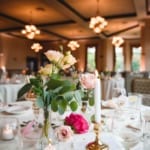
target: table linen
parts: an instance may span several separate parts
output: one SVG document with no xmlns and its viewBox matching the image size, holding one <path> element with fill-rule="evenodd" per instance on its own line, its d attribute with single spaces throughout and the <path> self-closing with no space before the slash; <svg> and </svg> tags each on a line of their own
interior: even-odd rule
<svg viewBox="0 0 150 150">
<path fill-rule="evenodd" d="M 85 146 L 90 142 L 91 142 L 95 139 L 95 135 L 93 132 L 92 127 L 89 131 L 89 132 L 82 134 L 74 134 L 71 140 L 64 142 L 58 142 L 56 139 L 54 143 L 56 150 L 85 150 Z M 0 142 L 0 149 L 6 150 L 21 150 L 21 146 L 23 145 L 22 150 L 31 150 L 35 149 L 37 141 L 33 139 L 30 139 L 26 140 L 20 137 L 19 141 L 20 145 L 19 149 L 16 147 L 16 143 L 9 141 Z M 109 150 L 125 150 L 125 149 L 121 143 L 119 138 L 111 132 L 102 131 L 100 134 L 101 140 L 105 143 L 109 145 Z M 24 121 L 30 121 L 34 119 L 34 115 L 32 109 L 31 109 L 27 112 L 22 114 L 16 115 L 9 115 L 2 112 L 1 111 L 0 116 L 5 116 L 5 117 L 9 116 L 15 117 L 19 119 L 20 124 Z M 136 146 L 130 149 L 131 150 L 144 150 L 143 147 L 143 143 L 141 142 L 139 142 Z M 22 104 L 20 105 L 25 105 L 32 106 L 32 102 L 27 101 L 25 102 L 16 102 Z M 39 116 L 39 123 L 42 119 L 42 116 L 43 115 Z M 144 107 L 144 109 L 149 109 L 149 107 Z M 53 115 L 57 115 L 56 113 Z M 55 117 L 54 117 L 55 119 L 57 118 Z"/>
</svg>

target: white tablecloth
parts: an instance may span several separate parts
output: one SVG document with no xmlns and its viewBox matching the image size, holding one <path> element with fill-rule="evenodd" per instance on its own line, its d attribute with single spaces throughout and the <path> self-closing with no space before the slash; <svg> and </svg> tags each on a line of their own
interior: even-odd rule
<svg viewBox="0 0 150 150">
<path fill-rule="evenodd" d="M 115 91 L 115 89 L 124 89 L 124 79 L 121 77 L 117 78 L 113 77 L 115 78 L 105 79 L 101 80 L 102 95 L 102 99 L 104 100 L 108 100 L 113 98 L 113 95 Z"/>
<path fill-rule="evenodd" d="M 91 129 L 88 133 L 82 134 L 74 134 L 71 140 L 64 142 L 56 142 L 55 144 L 56 150 L 85 150 L 85 147 L 87 144 L 95 139 L 95 135 Z M 117 137 L 112 133 L 106 132 L 101 132 L 101 137 L 100 139 L 109 146 L 109 150 L 125 150 L 123 146 L 121 144 Z M 22 139 L 20 137 L 18 143 L 14 143 L 10 141 L 1 141 L 0 144 L 0 149 L 5 150 L 21 150 L 21 148 L 20 148 L 22 144 L 21 143 Z M 9 116 L 16 117 L 20 120 L 20 124 L 23 121 L 27 121 L 35 118 L 34 117 L 33 113 L 31 108 L 31 110 L 23 114 L 13 115 L 6 115 L 2 113 L 0 113 L 0 117 L 3 116 Z M 41 150 L 39 149 L 35 149 L 35 141 L 32 141 L 32 139 L 29 139 L 28 142 L 23 140 L 23 146 L 22 150 Z M 140 143 L 135 147 L 134 147 L 129 150 L 145 150 L 141 147 L 143 146 L 142 143 Z M 31 105 L 31 103 L 27 102 L 18 102 L 21 103 L 24 105 L 29 104 Z M 20 146 L 18 149 L 17 146 Z"/>
<path fill-rule="evenodd" d="M 9 103 L 10 102 L 15 102 L 17 99 L 17 95 L 19 90 L 24 84 L 25 83 L 22 83 L 18 84 L 0 84 L 0 100 L 3 102 Z"/>
</svg>

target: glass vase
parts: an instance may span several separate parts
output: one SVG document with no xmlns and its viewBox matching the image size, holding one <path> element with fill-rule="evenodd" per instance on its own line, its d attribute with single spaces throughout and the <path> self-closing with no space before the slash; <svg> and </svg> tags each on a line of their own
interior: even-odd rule
<svg viewBox="0 0 150 150">
<path fill-rule="evenodd" d="M 48 107 L 45 107 L 43 110 L 43 122 L 42 129 L 42 133 L 40 141 L 40 150 L 44 150 L 45 148 L 46 147 L 50 144 L 52 144 L 51 137 L 51 130 L 52 132 L 51 127 L 51 116 L 50 112 L 51 112 Z"/>
</svg>

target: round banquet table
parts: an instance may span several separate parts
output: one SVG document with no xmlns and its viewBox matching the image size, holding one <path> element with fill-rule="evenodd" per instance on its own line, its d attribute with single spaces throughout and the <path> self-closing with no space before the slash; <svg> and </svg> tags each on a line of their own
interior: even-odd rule
<svg viewBox="0 0 150 150">
<path fill-rule="evenodd" d="M 0 101 L 5 103 L 14 102 L 17 100 L 17 96 L 18 92 L 19 91 L 22 86 L 23 88 L 24 83 L 20 83 L 8 84 L 10 83 L 6 84 L 2 84 L 1 82 L 0 87 Z"/>
<path fill-rule="evenodd" d="M 72 138 L 70 140 L 63 142 L 58 142 L 57 139 L 54 145 L 56 149 L 57 150 L 83 150 L 87 149 L 85 148 L 88 143 L 93 141 L 95 138 L 95 134 L 94 134 L 92 129 L 90 129 L 89 132 L 82 134 L 74 134 Z M 4 141 L 0 142 L 0 149 L 7 150 L 41 150 L 35 148 L 35 141 L 32 141 L 32 139 L 27 140 L 29 141 L 24 141 L 24 140 L 20 135 L 19 142 L 17 143 L 13 143 L 10 141 Z M 109 150 L 125 150 L 125 149 L 116 136 L 111 132 L 104 132 L 104 131 L 100 133 L 100 138 L 103 142 L 109 146 Z M 32 109 L 31 109 L 25 113 L 21 114 L 13 115 L 9 114 L 5 114 L 2 112 L 0 113 L 0 117 L 4 116 L 7 117 L 14 117 L 18 118 L 20 124 L 24 121 L 30 121 L 34 119 L 34 117 Z M 26 106 L 24 105 L 32 106 L 32 103 L 28 101 L 24 102 L 15 102 L 20 104 Z M 141 148 L 140 142 L 136 147 L 129 149 L 132 150 L 145 150 Z"/>
</svg>

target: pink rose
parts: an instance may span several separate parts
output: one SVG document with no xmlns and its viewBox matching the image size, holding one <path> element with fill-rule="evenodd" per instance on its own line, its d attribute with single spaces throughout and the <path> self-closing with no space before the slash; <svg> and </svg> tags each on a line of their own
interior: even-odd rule
<svg viewBox="0 0 150 150">
<path fill-rule="evenodd" d="M 65 141 L 71 138 L 73 134 L 72 130 L 71 130 L 70 126 L 66 126 L 64 125 L 62 126 L 61 126 L 55 129 L 55 133 L 57 138 L 61 141 Z"/>
<path fill-rule="evenodd" d="M 96 75 L 95 74 L 87 73 L 86 74 L 82 74 L 80 78 L 80 82 L 83 87 L 83 88 L 88 89 L 93 89 L 95 86 Z"/>
<path fill-rule="evenodd" d="M 68 117 L 65 118 L 65 123 L 66 125 L 70 125 L 74 130 L 76 133 L 81 133 L 79 134 L 87 132 L 89 128 L 89 124 L 88 123 L 84 117 L 82 115 L 78 114 L 71 113 Z"/>
</svg>

